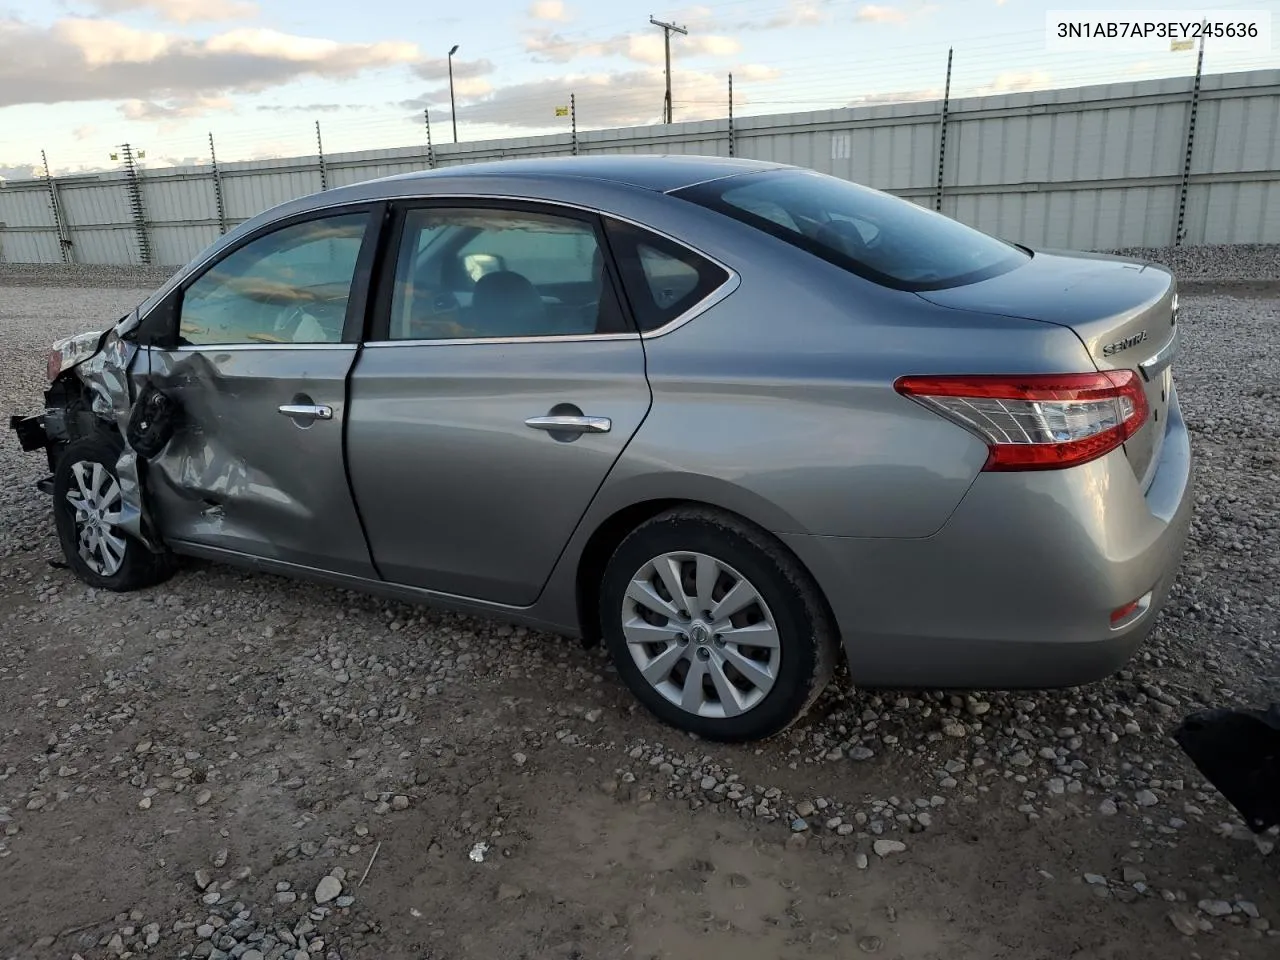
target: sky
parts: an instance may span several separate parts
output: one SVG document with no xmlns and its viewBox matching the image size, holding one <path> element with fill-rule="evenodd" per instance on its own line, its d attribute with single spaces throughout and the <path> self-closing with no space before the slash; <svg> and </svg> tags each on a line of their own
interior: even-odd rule
<svg viewBox="0 0 1280 960">
<path fill-rule="evenodd" d="M 942 96 L 948 49 L 954 48 L 953 97 L 1187 75 L 1195 70 L 1195 52 L 1097 50 L 1056 52 L 1046 47 L 1045 16 L 1049 10 L 1106 8 L 1106 0 L 1076 4 L 1055 0 L 712 0 L 703 3 L 621 0 L 484 0 L 484 4 L 430 0 L 0 0 L 0 177 L 16 179 L 39 174 L 43 149 L 54 174 L 114 167 L 109 155 L 125 142 L 146 153 L 145 166 L 209 162 L 211 133 L 220 162 L 316 153 L 316 121 L 327 153 L 425 143 L 424 109 L 429 112 L 436 144 L 452 141 L 447 54 L 452 45 L 458 138 L 466 142 L 568 130 L 569 120 L 555 114 L 574 94 L 579 130 L 656 123 L 661 119 L 664 83 L 662 30 L 649 24 L 650 15 L 688 27 L 688 35 L 672 37 L 674 120 L 726 117 L 728 74 L 733 73 L 736 115 L 780 113 Z M 1265 10 L 1280 33 L 1280 0 L 1126 0 L 1123 8 L 1197 12 L 1197 18 L 1231 10 Z M 1280 45 L 1269 52 L 1205 49 L 1206 73 L 1280 67 Z"/>
</svg>

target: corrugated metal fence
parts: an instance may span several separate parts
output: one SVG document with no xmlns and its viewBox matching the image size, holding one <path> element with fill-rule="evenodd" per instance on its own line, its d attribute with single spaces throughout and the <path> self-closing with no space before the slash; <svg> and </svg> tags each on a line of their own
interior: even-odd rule
<svg viewBox="0 0 1280 960">
<path fill-rule="evenodd" d="M 1033 246 L 1090 249 L 1191 244 L 1280 242 L 1280 69 L 1204 77 L 1197 97 L 1189 77 L 951 100 L 946 107 L 946 137 L 942 137 L 943 103 L 936 101 L 578 133 L 576 152 L 729 155 L 797 164 L 867 184 L 933 207 L 985 231 Z M 154 264 L 183 264 L 230 227 L 275 204 L 322 189 L 322 174 L 329 187 L 425 168 L 503 158 L 569 155 L 576 147 L 569 134 L 436 146 L 429 161 L 426 147 L 251 162 L 138 171 L 141 215 L 132 201 L 127 171 L 5 183 L 0 189 L 0 259 L 17 262 L 139 263 L 148 247 Z"/>
</svg>

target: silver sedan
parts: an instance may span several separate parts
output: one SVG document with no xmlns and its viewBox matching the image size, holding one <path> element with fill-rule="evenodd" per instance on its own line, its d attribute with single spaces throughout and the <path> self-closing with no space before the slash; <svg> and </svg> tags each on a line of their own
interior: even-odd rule
<svg viewBox="0 0 1280 960">
<path fill-rule="evenodd" d="M 126 591 L 159 583 L 186 554 L 506 619 L 607 645 L 624 683 L 660 719 L 705 737 L 738 741 L 781 731 L 814 703 L 843 654 L 854 685 L 1022 687 L 1070 685 L 1102 677 L 1125 663 L 1151 628 L 1178 566 L 1191 513 L 1189 443 L 1171 374 L 1178 336 L 1176 282 L 1161 266 L 1093 255 L 1029 251 L 875 190 L 783 165 L 709 158 L 634 156 L 521 161 L 450 168 L 338 188 L 273 208 L 223 237 L 117 325 L 54 345 L 44 411 L 11 421 L 26 449 L 46 449 L 57 529 L 74 573 L 96 587 Z"/>
</svg>

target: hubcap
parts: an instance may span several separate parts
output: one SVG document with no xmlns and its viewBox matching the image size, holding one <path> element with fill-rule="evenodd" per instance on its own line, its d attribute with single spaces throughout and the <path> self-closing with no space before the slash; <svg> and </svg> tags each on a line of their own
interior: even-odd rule
<svg viewBox="0 0 1280 960">
<path fill-rule="evenodd" d="M 77 540 L 77 552 L 86 565 L 96 574 L 109 577 L 117 573 L 124 561 L 127 544 L 116 528 L 120 520 L 121 494 L 117 481 L 100 463 L 81 461 L 72 465 L 71 471 L 75 486 L 67 491 L 66 499 L 72 510 Z"/>
<path fill-rule="evenodd" d="M 623 603 L 622 626 L 630 654 L 646 681 L 671 703 L 692 714 L 714 719 L 739 716 L 759 705 L 776 682 L 781 656 L 779 637 L 773 616 L 759 591 L 736 570 L 709 555 L 684 551 L 664 554 L 646 563 L 632 578 Z"/>
</svg>

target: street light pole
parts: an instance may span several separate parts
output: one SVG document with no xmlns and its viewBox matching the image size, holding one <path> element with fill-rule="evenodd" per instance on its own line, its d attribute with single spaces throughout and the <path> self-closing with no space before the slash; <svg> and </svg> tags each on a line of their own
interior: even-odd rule
<svg viewBox="0 0 1280 960">
<path fill-rule="evenodd" d="M 459 45 L 455 44 L 448 53 L 448 69 L 453 139 L 454 144 L 458 143 L 456 113 L 456 108 L 454 96 L 454 86 L 452 66 L 452 58 L 459 49 Z"/>
<path fill-rule="evenodd" d="M 672 93 L 670 40 L 672 32 L 684 35 L 688 34 L 687 28 L 671 23 L 660 21 L 651 16 L 650 23 L 663 29 L 664 35 L 665 75 L 664 123 L 672 123 Z"/>
</svg>

